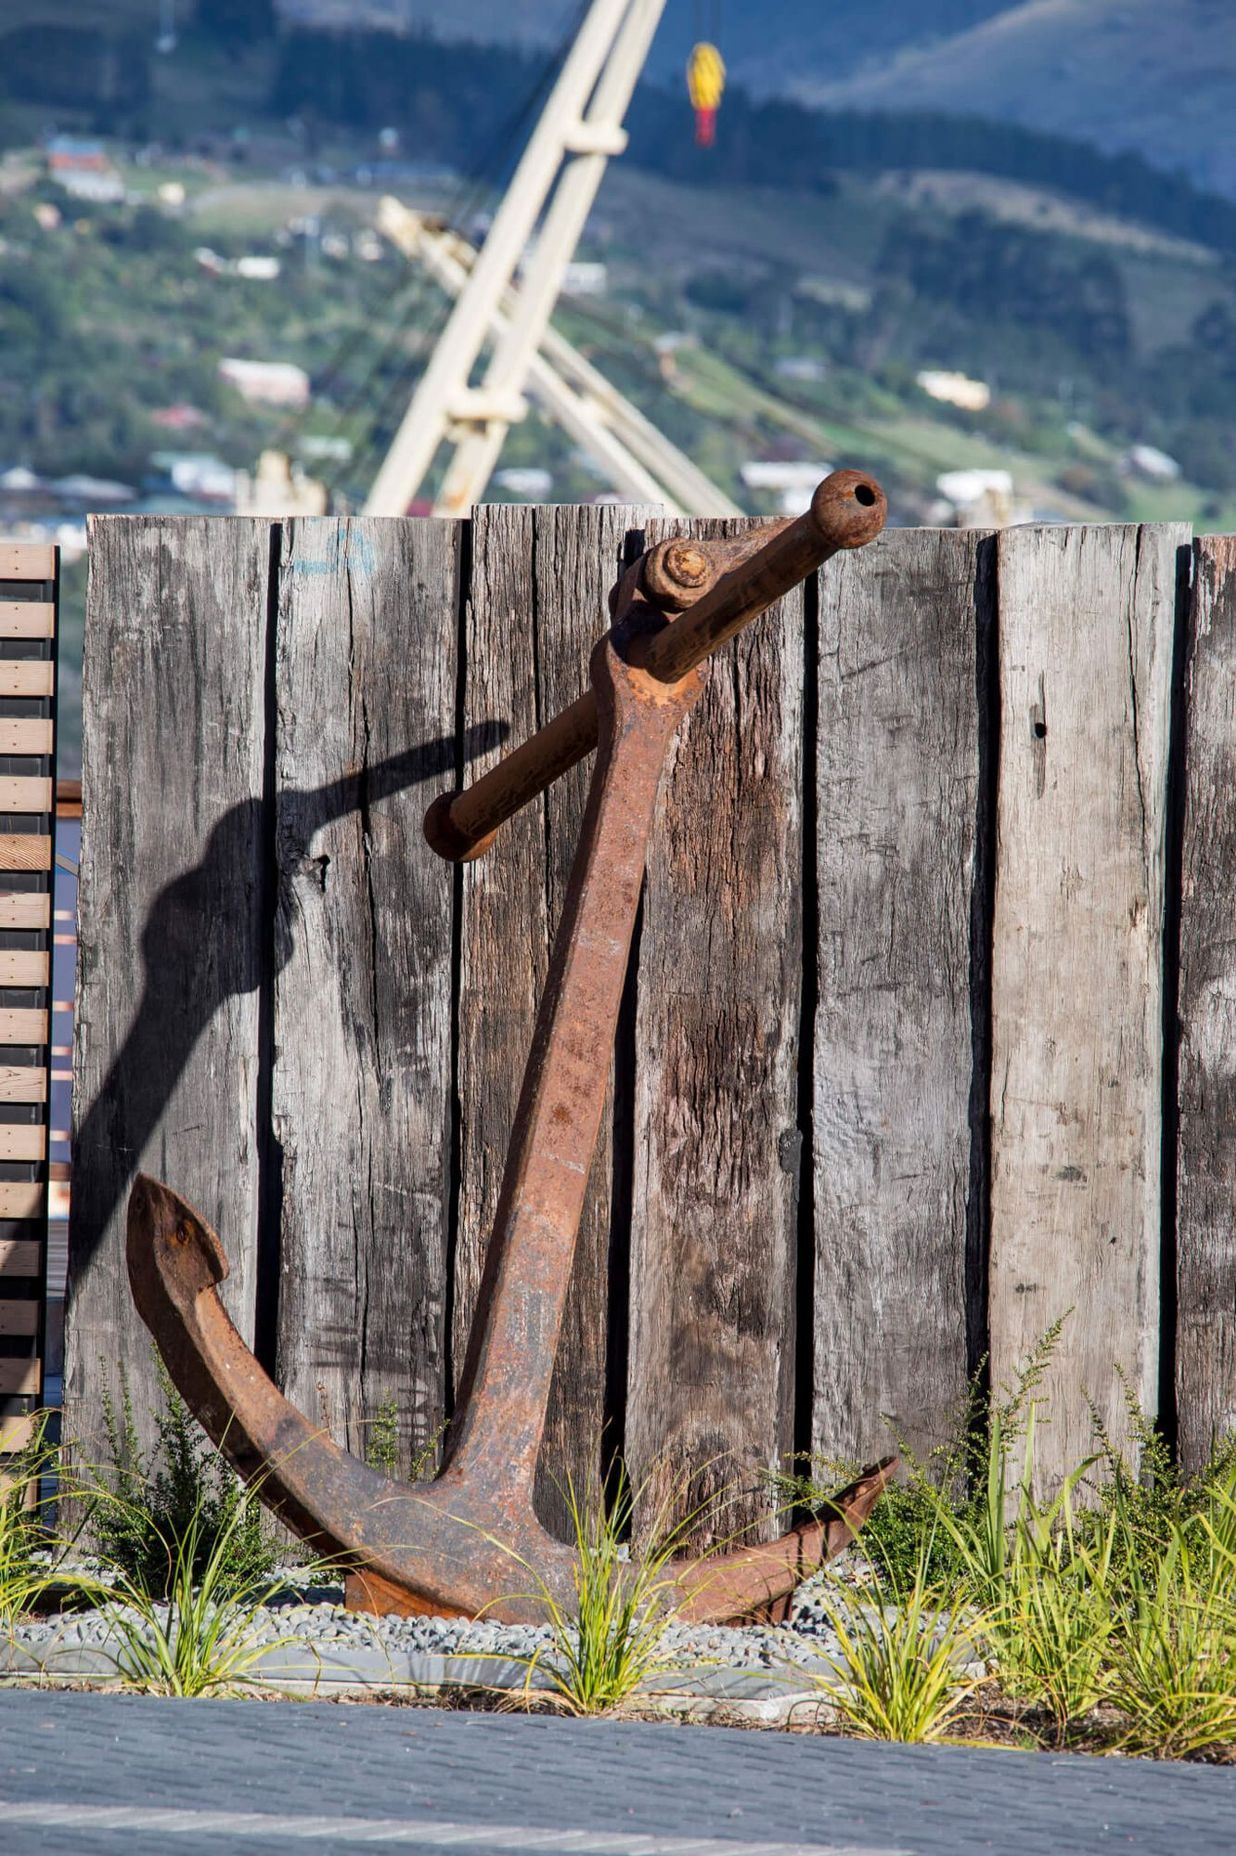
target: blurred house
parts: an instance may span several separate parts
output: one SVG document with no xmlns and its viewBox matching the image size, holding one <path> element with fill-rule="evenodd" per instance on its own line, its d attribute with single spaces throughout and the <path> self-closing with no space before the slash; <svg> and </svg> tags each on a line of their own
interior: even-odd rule
<svg viewBox="0 0 1236 1856">
<path fill-rule="evenodd" d="M 293 363 L 250 360 L 226 356 L 218 364 L 218 375 L 250 403 L 264 403 L 300 408 L 307 406 L 310 399 L 310 381 L 306 371 Z"/>
<path fill-rule="evenodd" d="M 67 135 L 50 137 L 45 147 L 49 176 L 72 197 L 95 203 L 114 203 L 123 201 L 125 194 L 124 183 L 101 142 Z"/>
<path fill-rule="evenodd" d="M 1122 460 L 1122 467 L 1129 473 L 1159 484 L 1173 483 L 1180 479 L 1183 470 L 1177 460 L 1156 447 L 1145 444 L 1138 444 L 1131 447 Z"/>
<path fill-rule="evenodd" d="M 190 501 L 217 504 L 231 508 L 235 501 L 237 473 L 232 467 L 213 454 L 160 451 L 152 456 L 151 463 L 161 485 Z"/>
<path fill-rule="evenodd" d="M 1000 469 L 972 468 L 945 472 L 937 478 L 936 485 L 941 501 L 929 511 L 931 520 L 960 528 L 1002 528 L 1031 519 L 1031 511 L 1014 503 L 1014 480 L 1010 472 Z"/>
<path fill-rule="evenodd" d="M 967 411 L 978 412 L 985 410 L 991 402 L 991 389 L 987 382 L 960 373 L 944 370 L 929 369 L 918 372 L 915 380 L 920 389 L 930 397 L 940 402 L 950 404 Z"/>
<path fill-rule="evenodd" d="M 740 468 L 740 477 L 745 487 L 759 494 L 774 496 L 777 500 L 780 513 L 790 516 L 800 515 L 808 508 L 814 490 L 832 468 L 830 464 L 813 460 L 769 459 L 746 461 Z"/>
</svg>

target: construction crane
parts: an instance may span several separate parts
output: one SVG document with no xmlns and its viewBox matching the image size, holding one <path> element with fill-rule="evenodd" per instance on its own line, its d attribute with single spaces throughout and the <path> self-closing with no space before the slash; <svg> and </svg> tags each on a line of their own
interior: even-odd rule
<svg viewBox="0 0 1236 1856">
<path fill-rule="evenodd" d="M 444 443 L 453 448 L 434 505 L 435 513 L 462 517 L 482 496 L 511 425 L 526 417 L 528 390 L 599 464 L 619 493 L 684 514 L 741 514 L 736 505 L 549 326 L 551 315 L 610 157 L 622 153 L 628 139 L 622 124 L 664 7 L 664 0 L 593 0 L 572 45 L 480 251 L 393 201 L 383 201 L 382 228 L 399 248 L 424 263 L 457 300 L 363 506 L 367 515 L 402 515 L 417 497 Z M 479 386 L 471 385 L 473 371 L 485 345 L 492 349 Z"/>
</svg>

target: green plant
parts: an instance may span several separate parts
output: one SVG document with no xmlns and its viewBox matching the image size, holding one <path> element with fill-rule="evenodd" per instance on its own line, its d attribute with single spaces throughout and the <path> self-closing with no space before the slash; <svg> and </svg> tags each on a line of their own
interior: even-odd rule
<svg viewBox="0 0 1236 1856">
<path fill-rule="evenodd" d="M 45 1524 L 45 1508 L 42 1487 L 44 1478 L 56 1469 L 59 1452 L 48 1436 L 49 1412 L 36 1413 L 29 1438 L 7 1463 L 0 1485 L 0 1627 L 10 1629 L 22 1617 L 35 1608 L 54 1579 L 53 1569 L 45 1555 L 49 1540 Z"/>
<path fill-rule="evenodd" d="M 365 1449 L 365 1460 L 368 1466 L 391 1478 L 396 1475 L 398 1466 L 398 1407 L 396 1399 L 392 1396 L 379 1404 L 369 1426 Z"/>
<path fill-rule="evenodd" d="M 117 1673 L 126 1685 L 141 1692 L 190 1697 L 237 1689 L 253 1682 L 255 1666 L 264 1655 L 292 1640 L 287 1637 L 258 1640 L 257 1616 L 282 1587 L 282 1580 L 254 1568 L 244 1536 L 248 1521 L 242 1504 L 234 1503 L 220 1516 L 213 1508 L 210 1491 L 204 1486 L 188 1514 L 176 1516 L 176 1532 L 164 1532 L 145 1510 L 127 1516 L 131 1536 L 155 1536 L 160 1550 L 143 1555 L 143 1565 L 158 1573 L 154 1586 L 141 1573 L 122 1573 L 100 1605 L 117 1646 L 114 1656 Z M 110 1497 L 109 1506 L 130 1507 L 122 1497 Z"/>
<path fill-rule="evenodd" d="M 1043 1708 L 1060 1738 L 1104 1699 L 1108 1688 L 1107 1654 L 1114 1621 L 1111 1569 L 1118 1528 L 1113 1518 L 1098 1534 L 1089 1534 L 1076 1525 L 1071 1498 L 1082 1469 L 1067 1480 L 1055 1503 L 1039 1508 L 1024 1494 L 999 1585 L 989 1586 L 988 1606 L 980 1615 L 979 1629 L 990 1649 L 1003 1687 L 1014 1696 Z"/>
<path fill-rule="evenodd" d="M 573 1715 L 599 1715 L 649 1688 L 652 1679 L 670 1663 L 666 1634 L 682 1597 L 666 1570 L 671 1559 L 683 1547 L 688 1530 L 700 1519 L 698 1512 L 667 1526 L 672 1494 L 652 1522 L 650 1547 L 631 1558 L 623 1541 L 629 1533 L 638 1498 L 620 1465 L 615 1478 L 613 1503 L 607 1505 L 600 1490 L 583 1500 L 569 1478 L 565 1492 L 575 1551 L 573 1607 L 565 1608 L 526 1560 L 512 1555 L 533 1577 L 535 1593 L 543 1603 L 550 1632 L 549 1643 L 521 1661 L 527 1671 L 522 1700 L 533 1700 L 533 1681 L 538 1672 L 549 1679 L 551 1702 Z"/>
<path fill-rule="evenodd" d="M 240 1590 L 272 1573 L 277 1545 L 265 1525 L 256 1493 L 240 1483 L 221 1455 L 206 1441 L 161 1365 L 157 1362 L 164 1403 L 155 1415 L 157 1442 L 149 1453 L 141 1450 L 127 1377 L 121 1369 L 121 1412 L 105 1394 L 102 1402 L 110 1465 L 97 1472 L 89 1523 L 101 1559 L 134 1584 L 158 1598 L 169 1596 L 181 1569 L 182 1549 L 192 1543 L 191 1574 L 199 1579 L 210 1565 L 220 1590 L 231 1584 Z"/>
<path fill-rule="evenodd" d="M 926 1576 L 928 1554 L 924 1553 L 910 1582 L 895 1587 L 892 1605 L 877 1604 L 854 1587 L 835 1586 L 824 1603 L 826 1618 L 839 1647 L 837 1653 L 824 1655 L 830 1673 L 809 1677 L 836 1710 L 847 1728 L 860 1737 L 916 1744 L 944 1740 L 986 1676 L 972 1669 L 978 1653 L 973 1625 L 954 1596 L 932 1587 Z"/>
</svg>

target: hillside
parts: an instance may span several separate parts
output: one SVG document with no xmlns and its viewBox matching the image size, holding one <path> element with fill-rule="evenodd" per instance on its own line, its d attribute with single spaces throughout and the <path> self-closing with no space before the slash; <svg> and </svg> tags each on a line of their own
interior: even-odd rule
<svg viewBox="0 0 1236 1856">
<path fill-rule="evenodd" d="M 1136 150 L 1164 169 L 1182 168 L 1199 184 L 1236 197 L 1236 17 L 1231 0 L 1027 0 L 931 45 L 901 46 L 893 58 L 857 71 L 832 71 L 812 58 L 809 39 L 796 74 L 787 71 L 779 45 L 771 45 L 750 76 L 814 103 L 862 109 L 945 111 L 981 115 L 1086 139 L 1107 150 Z"/>
</svg>

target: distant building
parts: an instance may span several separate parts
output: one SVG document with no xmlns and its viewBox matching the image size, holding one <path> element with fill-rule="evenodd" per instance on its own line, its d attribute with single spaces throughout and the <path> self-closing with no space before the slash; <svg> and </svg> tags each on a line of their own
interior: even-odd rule
<svg viewBox="0 0 1236 1856">
<path fill-rule="evenodd" d="M 746 487 L 758 493 L 776 496 L 781 514 L 793 516 L 801 514 L 808 508 L 815 489 L 832 468 L 830 464 L 818 461 L 774 460 L 749 460 L 740 467 L 740 477 Z"/>
<path fill-rule="evenodd" d="M 496 486 L 528 500 L 541 500 L 549 495 L 553 487 L 553 475 L 545 468 L 531 467 L 510 467 L 496 472 L 493 480 Z"/>
<path fill-rule="evenodd" d="M 279 277 L 281 268 L 279 259 L 273 256 L 255 254 L 244 255 L 237 259 L 234 267 L 236 275 L 249 280 L 264 281 L 274 281 Z"/>
<path fill-rule="evenodd" d="M 237 472 L 214 454 L 167 452 L 156 452 L 151 460 L 153 466 L 180 496 L 192 501 L 211 502 L 231 506 L 235 501 Z"/>
<path fill-rule="evenodd" d="M 149 415 L 152 423 L 165 430 L 182 431 L 198 428 L 208 423 L 208 415 L 200 409 L 186 402 L 178 402 L 168 406 L 155 409 Z"/>
<path fill-rule="evenodd" d="M 991 402 L 991 389 L 987 382 L 957 372 L 928 369 L 917 373 L 916 381 L 922 391 L 935 400 L 953 405 L 966 411 L 979 412 L 985 410 Z"/>
<path fill-rule="evenodd" d="M 68 136 L 54 136 L 45 144 L 49 176 L 72 197 L 96 203 L 114 203 L 123 201 L 125 194 L 124 183 L 101 142 Z"/>
<path fill-rule="evenodd" d="M 1014 486 L 1011 473 L 1001 469 L 970 468 L 946 472 L 937 477 L 936 487 L 944 503 L 943 509 L 933 511 L 959 528 L 987 527 L 1004 528 L 1025 517 L 1015 506 L 1013 498 Z"/>
<path fill-rule="evenodd" d="M 605 262 L 576 259 L 569 262 L 565 267 L 562 284 L 562 293 L 567 296 L 604 296 L 608 287 L 608 270 Z"/>
<path fill-rule="evenodd" d="M 71 504 L 87 509 L 102 505 L 126 503 L 136 500 L 138 492 L 135 488 L 121 482 L 97 478 L 84 474 L 72 474 L 51 482 L 50 487 L 63 503 Z"/>
<path fill-rule="evenodd" d="M 256 472 L 252 476 L 243 472 L 237 474 L 236 511 L 241 514 L 275 517 L 316 516 L 326 514 L 328 501 L 326 485 L 308 475 L 283 452 L 271 449 L 261 452 Z"/>
<path fill-rule="evenodd" d="M 1138 444 L 1131 447 L 1122 461 L 1125 469 L 1152 482 L 1163 484 L 1178 481 L 1182 474 L 1181 466 L 1173 457 L 1154 446 Z"/>
<path fill-rule="evenodd" d="M 297 408 L 308 406 L 310 398 L 310 384 L 308 374 L 296 364 L 226 357 L 218 363 L 218 375 L 250 403 L 266 403 Z"/>
<path fill-rule="evenodd" d="M 817 383 L 823 380 L 827 373 L 826 364 L 816 356 L 801 355 L 779 357 L 774 364 L 774 371 L 777 376 L 796 382 Z"/>
</svg>

